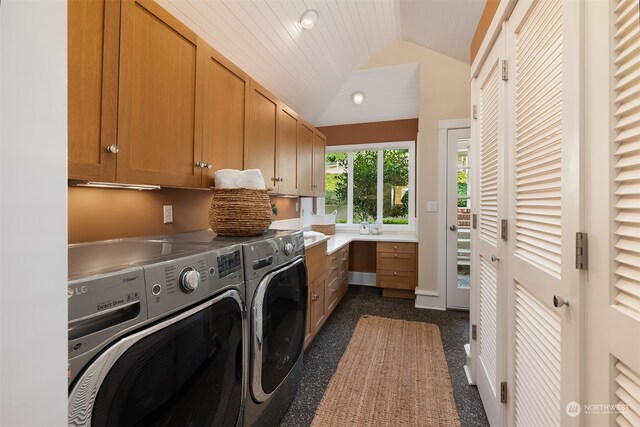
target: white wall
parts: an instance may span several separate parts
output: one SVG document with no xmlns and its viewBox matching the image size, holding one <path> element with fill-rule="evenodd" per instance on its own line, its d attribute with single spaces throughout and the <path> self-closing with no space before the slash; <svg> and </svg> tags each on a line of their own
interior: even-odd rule
<svg viewBox="0 0 640 427">
<path fill-rule="evenodd" d="M 67 365 L 66 337 L 67 303 L 66 293 L 67 271 L 66 136 L 67 132 L 66 37 L 66 2 L 59 0 L 2 0 L 0 8 L 0 426 L 66 425 L 67 391 L 66 371 Z"/>
<path fill-rule="evenodd" d="M 468 118 L 470 109 L 470 96 L 469 65 L 418 45 L 405 41 L 395 41 L 361 65 L 359 69 L 387 66 L 408 63 L 420 63 L 419 132 L 418 136 L 416 169 L 417 173 L 417 206 L 419 247 L 418 272 L 419 276 L 416 303 L 416 307 L 445 309 L 445 294 L 438 289 L 438 252 L 446 249 L 437 245 L 438 215 L 446 215 L 446 206 L 439 206 L 438 213 L 426 212 L 427 201 L 438 201 L 439 180 L 445 178 L 445 173 L 438 170 L 438 122 L 444 120 Z"/>
</svg>

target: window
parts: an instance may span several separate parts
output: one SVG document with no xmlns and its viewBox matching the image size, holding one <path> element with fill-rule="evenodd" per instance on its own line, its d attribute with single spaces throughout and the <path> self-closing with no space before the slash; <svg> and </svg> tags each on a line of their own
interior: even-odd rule
<svg viewBox="0 0 640 427">
<path fill-rule="evenodd" d="M 385 229 L 406 230 L 413 230 L 415 217 L 414 202 L 415 191 L 414 186 L 415 169 L 414 142 L 385 143 L 364 145 L 327 147 L 325 174 L 326 189 L 324 212 L 329 213 L 337 211 L 336 222 L 340 228 L 355 228 L 363 221 L 371 223 L 377 221 L 383 223 Z"/>
</svg>

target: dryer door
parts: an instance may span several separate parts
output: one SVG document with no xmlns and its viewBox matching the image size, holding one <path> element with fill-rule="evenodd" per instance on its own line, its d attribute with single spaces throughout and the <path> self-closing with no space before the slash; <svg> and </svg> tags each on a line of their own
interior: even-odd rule
<svg viewBox="0 0 640 427">
<path fill-rule="evenodd" d="M 304 258 L 300 258 L 286 266 L 267 275 L 260 283 L 255 292 L 252 310 L 252 337 L 253 353 L 252 364 L 252 395 L 256 401 L 263 402 L 274 392 L 290 372 L 303 350 L 307 303 L 307 274 Z"/>
<path fill-rule="evenodd" d="M 89 365 L 74 384 L 69 400 L 69 426 L 199 425 L 234 426 L 242 423 L 244 363 L 246 324 L 246 313 L 243 300 L 237 291 L 231 290 L 198 306 L 118 340 Z"/>
</svg>

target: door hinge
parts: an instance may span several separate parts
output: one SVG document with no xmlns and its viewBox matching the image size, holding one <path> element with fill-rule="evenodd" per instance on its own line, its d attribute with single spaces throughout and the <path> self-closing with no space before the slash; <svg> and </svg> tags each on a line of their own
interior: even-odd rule
<svg viewBox="0 0 640 427">
<path fill-rule="evenodd" d="M 477 328 L 475 324 L 471 326 L 471 338 L 472 340 L 476 340 L 477 334 Z"/>
<path fill-rule="evenodd" d="M 473 229 L 477 229 L 477 214 L 472 214 L 472 227 Z"/>
<path fill-rule="evenodd" d="M 501 382 L 500 385 L 500 402 L 503 403 L 507 403 L 507 382 Z"/>
<path fill-rule="evenodd" d="M 501 239 L 506 241 L 508 236 L 508 220 L 506 219 L 502 219 L 501 222 Z"/>
<path fill-rule="evenodd" d="M 502 60 L 502 80 L 504 81 L 508 81 L 508 64 L 507 60 Z"/>
<path fill-rule="evenodd" d="M 473 119 L 477 119 L 477 105 L 475 104 L 473 104 L 472 111 L 472 117 Z"/>
<path fill-rule="evenodd" d="M 588 234 L 583 232 L 576 232 L 576 258 L 575 262 L 576 266 L 576 269 L 583 270 L 588 270 Z"/>
</svg>

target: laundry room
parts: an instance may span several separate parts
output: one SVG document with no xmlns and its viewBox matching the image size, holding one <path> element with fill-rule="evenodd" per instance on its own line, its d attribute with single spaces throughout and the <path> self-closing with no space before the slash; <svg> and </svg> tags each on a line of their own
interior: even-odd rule
<svg viewBox="0 0 640 427">
<path fill-rule="evenodd" d="M 0 9 L 0 426 L 229 426 L 242 427 L 365 426 L 640 425 L 640 106 L 640 6 L 636 0 L 1 0 Z"/>
</svg>

